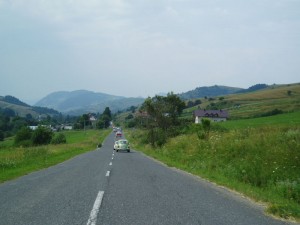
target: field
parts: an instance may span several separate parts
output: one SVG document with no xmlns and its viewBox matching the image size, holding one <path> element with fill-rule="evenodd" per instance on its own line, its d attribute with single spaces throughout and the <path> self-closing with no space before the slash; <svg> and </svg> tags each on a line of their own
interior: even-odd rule
<svg viewBox="0 0 300 225">
<path fill-rule="evenodd" d="M 300 84 L 287 84 L 289 85 L 271 86 L 269 88 L 258 91 L 247 93 L 222 96 L 211 98 L 201 99 L 201 104 L 195 107 L 189 108 L 184 111 L 183 117 L 190 118 L 193 111 L 199 107 L 202 109 L 209 109 L 215 107 L 218 109 L 223 109 L 228 110 L 231 120 L 238 119 L 250 118 L 259 117 L 266 113 L 271 112 L 276 109 L 281 111 L 285 113 L 291 112 L 300 111 Z"/>
<path fill-rule="evenodd" d="M 286 113 L 273 116 L 265 117 L 254 118 L 237 120 L 230 120 L 226 122 L 221 124 L 223 128 L 234 129 L 241 128 L 254 127 L 275 126 L 290 126 L 299 125 L 300 123 L 300 111 L 296 112 L 288 113 Z"/>
<path fill-rule="evenodd" d="M 105 138 L 112 130 L 88 130 L 86 131 L 68 131 L 64 132 L 67 140 L 67 144 L 53 145 L 49 145 L 34 147 L 30 147 L 26 148 L 18 147 L 18 148 L 13 146 L 13 138 L 8 139 L 3 142 L 0 142 L 0 183 L 29 173 L 38 170 L 57 164 L 73 157 L 77 155 L 88 151 L 95 150 L 98 144 L 103 142 Z"/>
<path fill-rule="evenodd" d="M 262 203 L 266 204 L 266 211 L 279 217 L 300 220 L 300 112 L 290 113 L 267 117 L 251 119 L 234 120 L 222 123 L 213 124 L 208 139 L 199 139 L 196 133 L 197 128 L 193 125 L 179 136 L 171 139 L 161 148 L 153 148 L 145 142 L 146 130 L 126 130 L 127 137 L 131 141 L 133 148 L 143 151 L 144 153 L 165 163 L 169 166 L 178 168 L 207 179 L 218 184 L 239 192 L 248 197 Z"/>
</svg>

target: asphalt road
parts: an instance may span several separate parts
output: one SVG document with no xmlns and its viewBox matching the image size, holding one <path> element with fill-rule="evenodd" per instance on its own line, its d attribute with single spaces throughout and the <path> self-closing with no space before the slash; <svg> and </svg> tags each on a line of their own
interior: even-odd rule
<svg viewBox="0 0 300 225">
<path fill-rule="evenodd" d="M 58 165 L 20 178 L 0 185 L 0 225 L 98 225 L 102 224 L 111 225 L 152 225 L 168 224 L 172 225 L 181 224 L 186 225 L 190 224 L 213 225 L 280 225 L 293 223 L 277 220 L 265 215 L 261 206 L 254 204 L 241 196 L 196 177 L 175 169 L 169 168 L 133 150 L 129 153 L 125 152 L 114 153 L 113 148 L 114 137 L 112 133 L 105 141 L 102 148 L 79 156 Z"/>
</svg>

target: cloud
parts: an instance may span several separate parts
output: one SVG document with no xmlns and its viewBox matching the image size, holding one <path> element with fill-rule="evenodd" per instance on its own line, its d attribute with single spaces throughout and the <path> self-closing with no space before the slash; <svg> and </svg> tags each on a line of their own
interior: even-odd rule
<svg viewBox="0 0 300 225">
<path fill-rule="evenodd" d="M 2 52 L 0 56 L 0 74 L 8 74 L 10 79 L 16 79 L 21 74 L 39 83 L 42 75 L 49 85 L 49 89 L 80 88 L 106 91 L 112 94 L 124 95 L 120 89 L 112 88 L 104 83 L 122 84 L 124 78 L 130 85 L 125 95 L 134 96 L 159 92 L 166 92 L 170 89 L 176 92 L 192 89 L 199 85 L 232 83 L 236 86 L 248 87 L 257 81 L 264 83 L 272 80 L 271 76 L 293 80 L 297 80 L 300 45 L 300 16 L 298 12 L 300 2 L 296 0 L 256 0 L 250 1 L 218 0 L 212 1 L 198 0 L 52 0 L 0 0 L 0 48 Z M 63 81 L 52 85 L 51 78 Z M 1 82 L 0 89 L 5 88 L 5 84 Z"/>
</svg>

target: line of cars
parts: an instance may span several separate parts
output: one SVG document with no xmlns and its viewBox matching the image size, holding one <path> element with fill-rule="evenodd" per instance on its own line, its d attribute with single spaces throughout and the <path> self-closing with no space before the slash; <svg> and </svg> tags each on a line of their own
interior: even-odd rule
<svg viewBox="0 0 300 225">
<path fill-rule="evenodd" d="M 115 128 L 114 126 L 113 130 L 115 133 L 115 138 L 114 149 L 116 152 L 121 151 L 125 151 L 130 152 L 130 145 L 128 140 L 124 138 L 123 139 L 123 135 L 122 132 L 120 128 Z"/>
</svg>

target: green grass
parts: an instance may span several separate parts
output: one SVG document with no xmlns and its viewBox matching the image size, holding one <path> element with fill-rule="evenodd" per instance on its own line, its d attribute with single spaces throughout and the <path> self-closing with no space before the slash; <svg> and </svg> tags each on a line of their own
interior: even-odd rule
<svg viewBox="0 0 300 225">
<path fill-rule="evenodd" d="M 88 130 L 86 131 L 68 131 L 64 132 L 67 140 L 67 144 L 53 145 L 49 145 L 34 147 L 23 148 L 21 147 L 14 147 L 13 142 L 13 138 L 8 139 L 3 142 L 0 142 L 0 183 L 5 181 L 10 180 L 29 173 L 38 170 L 60 163 L 73 157 L 79 154 L 94 150 L 98 144 L 103 142 L 106 137 L 112 130 Z"/>
<path fill-rule="evenodd" d="M 300 111 L 298 112 L 286 113 L 277 115 L 275 116 L 263 117 L 247 119 L 234 120 L 230 120 L 221 124 L 222 127 L 229 129 L 234 129 L 252 127 L 272 126 L 276 125 L 277 126 L 288 125 L 293 126 L 298 124 L 299 126 L 300 122 Z"/>
<path fill-rule="evenodd" d="M 300 111 L 300 84 L 290 84 L 288 85 L 272 86 L 266 89 L 248 93 L 227 95 L 221 100 L 217 97 L 213 98 L 216 100 L 201 99 L 201 104 L 184 110 L 182 117 L 187 118 L 191 116 L 191 113 L 199 107 L 202 109 L 209 109 L 213 103 L 218 109 L 223 109 L 228 110 L 230 119 L 234 119 L 251 118 L 259 116 L 263 113 L 266 113 L 277 109 L 287 113 L 288 112 L 295 112 Z M 287 93 L 291 90 L 291 94 Z"/>
<path fill-rule="evenodd" d="M 131 141 L 133 148 L 143 151 L 144 153 L 165 163 L 169 166 L 181 169 L 202 177 L 242 193 L 257 201 L 264 202 L 268 205 L 267 212 L 283 218 L 295 218 L 300 221 L 300 128 L 299 113 L 290 113 L 269 117 L 235 121 L 222 123 L 214 125 L 212 130 L 207 140 L 201 140 L 191 129 L 181 135 L 171 139 L 161 148 L 153 148 L 149 145 L 145 144 L 145 131 L 139 130 L 134 130 L 126 131 L 127 138 Z"/>
</svg>

